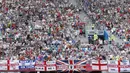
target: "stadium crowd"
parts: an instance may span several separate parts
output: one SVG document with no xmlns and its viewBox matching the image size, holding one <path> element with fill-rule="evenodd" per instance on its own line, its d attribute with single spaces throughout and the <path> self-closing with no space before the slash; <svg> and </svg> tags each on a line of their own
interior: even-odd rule
<svg viewBox="0 0 130 73">
<path fill-rule="evenodd" d="M 5 59 L 16 60 L 38 60 L 42 61 L 47 60 L 65 60 L 69 59 L 84 60 L 82 59 L 91 60 L 96 59 L 100 57 L 105 60 L 108 59 L 108 60 L 113 59 L 120 59 L 120 57 L 125 60 L 129 57 L 128 53 L 130 48 L 125 49 L 121 46 L 119 45 L 122 50 L 121 52 L 118 48 L 118 45 L 111 47 L 111 45 L 107 48 L 107 43 L 104 45 L 100 42 L 96 44 L 88 44 L 88 42 L 83 43 L 79 40 L 75 40 L 78 36 L 85 37 L 85 31 L 86 29 L 84 28 L 86 24 L 84 21 L 83 23 L 81 18 L 80 20 L 80 9 L 70 3 L 58 0 L 52 1 L 54 0 L 46 0 L 48 1 L 40 0 L 17 0 L 19 1 L 14 1 L 11 3 L 7 3 L 3 8 L 1 4 L 0 21 L 0 56 L 1 60 Z M 129 29 L 129 23 L 128 21 L 130 17 L 128 9 L 128 2 L 122 2 L 122 0 L 117 3 L 112 1 L 112 3 L 103 1 L 110 1 L 108 0 L 104 0 L 99 2 L 99 0 L 95 0 L 95 2 L 91 3 L 87 10 L 89 16 L 99 25 L 106 25 L 108 29 L 113 30 L 111 29 L 115 28 L 115 30 L 111 32 L 114 33 L 119 34 L 117 35 L 121 37 L 121 36 L 125 35 L 125 33 L 124 29 Z M 116 31 L 120 31 L 122 33 L 120 33 Z M 91 0 L 89 0 L 90 3 Z"/>
<path fill-rule="evenodd" d="M 130 30 L 129 32 L 130 26 L 129 28 L 130 20 L 130 10 L 129 5 L 130 7 L 130 1 L 128 0 L 83 0 L 85 8 L 87 9 L 88 14 L 95 23 L 97 27 L 98 26 L 100 25 L 100 24 L 104 26 L 104 25 L 108 27 L 106 28 L 112 31 L 111 32 L 117 35 L 122 39 L 126 39 L 123 41 L 129 40 L 129 36 Z"/>
<path fill-rule="evenodd" d="M 115 51 L 119 51 L 119 54 L 121 54 L 122 50 L 125 54 L 126 53 L 130 50 L 128 50 L 129 48 L 129 42 L 130 30 L 129 32 L 130 28 L 129 26 L 130 24 L 130 0 L 82 0 L 81 6 L 82 4 L 85 11 L 86 11 L 89 17 L 90 17 L 94 24 L 94 26 L 98 28 L 99 29 L 101 29 L 100 25 L 101 26 L 105 26 L 105 29 L 111 31 L 109 32 L 115 35 L 114 36 L 119 37 L 123 41 L 126 43 L 122 43 L 121 42 L 123 48 L 121 50 L 121 45 L 119 45 L 120 43 L 116 43 L 119 44 L 115 46 L 117 46 L 117 50 Z M 110 38 L 109 41 L 113 41 L 115 41 Z M 112 35 L 109 37 L 113 36 L 113 35 L 109 34 Z M 116 39 L 115 43 L 117 41 Z M 114 48 L 113 50 L 115 50 Z"/>
<path fill-rule="evenodd" d="M 34 59 L 43 60 L 47 60 L 51 59 L 52 60 L 56 59 L 67 58 L 69 55 L 70 57 L 73 51 L 73 53 L 75 52 L 79 52 L 78 46 L 74 46 L 80 43 L 79 39 L 77 42 L 74 38 L 78 36 L 83 34 L 82 30 L 84 26 L 84 23 L 81 22 L 78 15 L 78 9 L 77 9 L 71 4 L 66 4 L 66 2 L 58 1 L 42 1 L 38 0 L 34 1 L 28 0 L 26 1 L 20 0 L 18 1 L 9 1 L 9 3 L 6 3 L 5 8 L 1 7 L 1 17 L 0 15 L 1 21 L 1 33 L 0 31 L 1 39 L 1 59 L 8 59 L 15 60 L 13 59 L 26 60 Z M 78 53 L 74 53 L 73 56 L 77 54 Z M 77 56 L 77 57 L 78 58 L 80 55 Z M 73 49 L 70 48 L 74 47 L 73 48 Z"/>
</svg>

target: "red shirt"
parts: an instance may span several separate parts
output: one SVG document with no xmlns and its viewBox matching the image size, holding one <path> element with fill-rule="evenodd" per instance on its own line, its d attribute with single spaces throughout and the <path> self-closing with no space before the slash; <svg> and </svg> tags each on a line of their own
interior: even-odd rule
<svg viewBox="0 0 130 73">
<path fill-rule="evenodd" d="M 82 29 L 80 29 L 80 33 L 82 33 Z"/>
<path fill-rule="evenodd" d="M 120 8 L 117 8 L 117 12 L 120 12 Z"/>
<path fill-rule="evenodd" d="M 104 8 L 101 9 L 104 14 Z"/>
<path fill-rule="evenodd" d="M 8 8 L 4 9 L 7 11 L 8 11 Z"/>
<path fill-rule="evenodd" d="M 15 28 L 16 28 L 16 24 L 12 24 L 12 27 Z"/>
</svg>

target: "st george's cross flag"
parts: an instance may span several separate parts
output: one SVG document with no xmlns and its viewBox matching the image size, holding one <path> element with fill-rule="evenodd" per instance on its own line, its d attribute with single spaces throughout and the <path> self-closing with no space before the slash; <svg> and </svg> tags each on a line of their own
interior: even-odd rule
<svg viewBox="0 0 130 73">
<path fill-rule="evenodd" d="M 57 71 L 59 72 L 63 72 L 74 73 L 78 71 L 81 71 L 86 70 L 86 60 L 58 60 L 56 61 L 57 65 Z"/>
<path fill-rule="evenodd" d="M 108 67 L 107 69 L 107 61 L 103 60 L 98 59 L 100 60 L 92 60 L 92 70 L 96 71 L 94 70 L 101 71 L 107 71 Z"/>
<path fill-rule="evenodd" d="M 19 60 L 7 60 L 8 64 L 8 70 L 11 71 L 18 71 L 19 69 Z"/>
<path fill-rule="evenodd" d="M 19 69 L 19 60 L 0 60 L 0 71 L 18 71 Z"/>
<path fill-rule="evenodd" d="M 8 63 L 7 60 L 0 60 L 0 72 L 3 71 L 8 70 L 8 66 L 7 68 Z"/>
<path fill-rule="evenodd" d="M 120 61 L 120 72 L 130 72 L 130 65 L 129 60 L 122 60 L 124 61 Z"/>
<path fill-rule="evenodd" d="M 108 63 L 108 72 L 120 72 L 120 61 L 113 60 L 109 60 Z"/>
<path fill-rule="evenodd" d="M 56 71 L 56 61 L 49 61 L 39 62 L 37 61 L 35 65 L 35 70 L 38 71 Z"/>
<path fill-rule="evenodd" d="M 86 71 L 92 71 L 92 65 L 90 63 L 86 63 Z"/>
</svg>

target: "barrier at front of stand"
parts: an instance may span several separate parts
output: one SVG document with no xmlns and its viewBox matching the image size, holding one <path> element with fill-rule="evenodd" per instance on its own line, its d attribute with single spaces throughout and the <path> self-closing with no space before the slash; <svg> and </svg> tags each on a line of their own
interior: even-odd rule
<svg viewBox="0 0 130 73">
<path fill-rule="evenodd" d="M 49 61 L 45 61 L 41 62 L 43 61 L 26 60 L 22 61 L 16 60 L 0 60 L 0 72 L 12 72 L 27 71 L 56 71 L 60 72 L 67 71 L 72 71 L 70 72 L 75 71 L 81 72 L 86 71 L 101 71 L 116 72 L 130 72 L 130 64 L 128 60 L 123 61 L 109 60 L 111 61 L 99 60 L 92 60 L 90 64 L 86 61 L 88 60 L 65 60 Z"/>
</svg>

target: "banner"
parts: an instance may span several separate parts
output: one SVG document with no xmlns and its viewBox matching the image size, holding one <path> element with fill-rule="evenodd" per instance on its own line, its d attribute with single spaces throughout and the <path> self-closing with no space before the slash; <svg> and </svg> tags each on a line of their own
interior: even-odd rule
<svg viewBox="0 0 130 73">
<path fill-rule="evenodd" d="M 36 71 L 56 71 L 56 61 L 50 61 L 38 62 L 37 60 L 35 68 Z"/>
<path fill-rule="evenodd" d="M 130 64 L 128 60 L 122 61 L 118 60 L 120 61 L 116 61 L 112 60 L 114 61 L 108 61 L 108 71 L 111 72 L 130 72 Z"/>
<path fill-rule="evenodd" d="M 57 60 L 56 64 L 57 62 L 57 71 L 61 72 L 62 71 L 67 71 L 65 72 L 70 71 L 72 72 L 77 71 L 86 71 L 86 60 Z"/>
<path fill-rule="evenodd" d="M 92 70 L 105 71 L 107 70 L 107 61 L 103 60 L 92 60 Z"/>
<path fill-rule="evenodd" d="M 111 60 L 109 61 L 108 62 L 108 72 L 120 72 L 120 62 L 119 61 Z"/>
<path fill-rule="evenodd" d="M 19 61 L 19 70 L 35 70 L 35 61 L 33 60 L 26 60 L 22 61 Z"/>
<path fill-rule="evenodd" d="M 8 65 L 9 67 L 8 66 L 9 69 L 7 70 L 19 70 L 19 60 L 11 60 L 7 63 L 9 63 Z"/>
<path fill-rule="evenodd" d="M 90 64 L 86 64 L 86 71 L 92 71 L 92 66 Z"/>
<path fill-rule="evenodd" d="M 113 60 L 105 61 L 107 60 L 94 60 L 90 61 L 90 62 L 86 60 L 65 60 L 49 61 L 43 61 L 45 62 L 37 61 L 36 62 L 33 60 L 26 60 L 22 61 L 16 60 L 0 60 L 0 72 L 11 71 L 51 71 L 66 72 L 70 71 L 68 72 L 72 72 L 79 71 L 77 72 L 92 71 L 102 71 L 115 72 L 113 73 L 120 72 L 130 72 L 130 65 L 129 60 L 125 60 L 121 61 Z M 91 62 L 91 64 L 89 63 Z"/>
<path fill-rule="evenodd" d="M 126 61 L 120 61 L 120 72 L 130 72 L 130 65 L 129 60 L 124 60 Z"/>
<path fill-rule="evenodd" d="M 66 61 L 58 60 L 56 62 L 57 67 L 57 71 L 61 72 L 66 70 L 70 67 L 64 62 Z"/>
<path fill-rule="evenodd" d="M 56 71 L 56 61 L 46 61 L 46 71 Z"/>
<path fill-rule="evenodd" d="M 44 63 L 46 62 L 36 61 L 35 68 L 36 71 L 45 71 L 45 67 L 44 66 L 45 64 Z"/>
<path fill-rule="evenodd" d="M 0 60 L 0 71 L 7 70 L 8 70 L 7 64 L 8 66 L 7 60 Z"/>
</svg>

